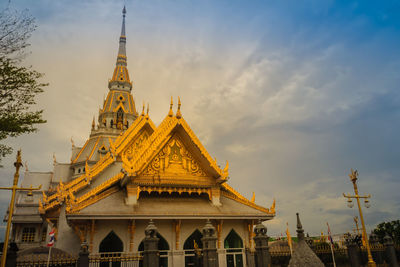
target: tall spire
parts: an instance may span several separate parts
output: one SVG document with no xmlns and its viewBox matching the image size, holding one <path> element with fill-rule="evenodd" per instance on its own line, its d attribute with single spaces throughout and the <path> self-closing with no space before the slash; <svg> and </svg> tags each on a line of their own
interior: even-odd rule
<svg viewBox="0 0 400 267">
<path fill-rule="evenodd" d="M 110 81 L 109 85 L 110 89 L 113 89 L 113 85 L 122 85 L 120 84 L 127 86 L 127 89 L 131 90 L 132 86 L 127 68 L 126 44 L 125 19 L 126 13 L 126 9 L 124 5 L 122 12 L 123 19 L 122 22 L 121 34 L 119 40 L 119 46 L 116 64 L 112 78 Z"/>
</svg>

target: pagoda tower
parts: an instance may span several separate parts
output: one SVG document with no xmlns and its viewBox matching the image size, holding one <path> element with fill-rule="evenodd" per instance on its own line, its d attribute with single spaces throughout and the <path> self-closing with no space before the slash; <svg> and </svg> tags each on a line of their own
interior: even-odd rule
<svg viewBox="0 0 400 267">
<path fill-rule="evenodd" d="M 109 90 L 106 98 L 103 102 L 103 107 L 99 110 L 97 126 L 93 117 L 93 121 L 90 136 L 82 148 L 76 147 L 73 145 L 72 149 L 71 166 L 73 173 L 72 178 L 75 178 L 86 171 L 85 165 L 91 166 L 99 160 L 108 152 L 110 145 L 109 139 L 113 141 L 135 121 L 138 115 L 133 97 L 131 93 L 133 87 L 130 78 L 127 66 L 126 45 L 126 37 L 125 24 L 126 8 L 124 7 L 122 13 L 123 17 L 122 22 L 121 34 L 119 40 L 119 45 L 116 63 L 112 77 L 108 82 L 108 86 Z"/>
</svg>

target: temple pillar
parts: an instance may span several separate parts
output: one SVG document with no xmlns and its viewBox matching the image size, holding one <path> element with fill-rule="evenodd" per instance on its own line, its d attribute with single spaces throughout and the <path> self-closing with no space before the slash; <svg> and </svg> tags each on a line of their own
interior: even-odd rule
<svg viewBox="0 0 400 267">
<path fill-rule="evenodd" d="M 139 189 L 137 185 L 129 184 L 126 185 L 126 190 L 127 196 L 125 199 L 125 204 L 128 205 L 132 206 L 137 204 L 137 201 L 139 197 L 139 193 L 140 193 Z"/>
<path fill-rule="evenodd" d="M 256 265 L 259 266 L 263 266 L 267 267 L 271 266 L 271 256 L 269 251 L 268 242 L 267 228 L 263 225 L 261 221 L 259 221 L 259 222 L 254 229 L 255 236 L 254 236 L 256 256 Z"/>
<path fill-rule="evenodd" d="M 211 224 L 210 220 L 207 220 L 206 224 L 202 230 L 203 238 L 202 237 L 203 247 L 203 267 L 217 267 L 219 266 L 219 262 L 217 250 L 217 239 L 215 227 Z"/>
<path fill-rule="evenodd" d="M 173 228 L 175 229 L 173 229 L 175 233 L 175 250 L 179 250 L 180 246 L 180 238 L 181 224 L 181 220 L 173 220 Z"/>
<path fill-rule="evenodd" d="M 134 244 L 134 236 L 136 227 L 135 222 L 135 220 L 129 220 L 128 226 L 129 238 L 130 242 L 129 240 L 129 252 L 133 252 Z"/>
<path fill-rule="evenodd" d="M 394 244 L 392 238 L 388 235 L 387 234 L 384 238 L 384 244 L 386 257 L 385 258 L 390 267 L 399 267 L 398 260 L 397 262 L 396 252 L 394 246 Z"/>
<path fill-rule="evenodd" d="M 226 266 L 226 250 L 224 249 L 218 249 L 218 258 L 219 266 Z"/>
<path fill-rule="evenodd" d="M 184 267 L 185 265 L 185 258 L 184 251 L 180 250 L 181 251 L 173 251 L 172 254 L 172 261 L 171 266 L 176 267 Z"/>
<path fill-rule="evenodd" d="M 154 224 L 153 220 L 150 220 L 149 225 L 146 227 L 145 232 L 144 246 L 143 257 L 143 266 L 150 267 L 158 267 L 159 265 L 159 257 L 158 244 L 159 238 L 157 238 L 157 234 L 158 230 Z"/>
<path fill-rule="evenodd" d="M 89 248 L 89 252 L 92 253 L 93 253 L 93 241 L 95 233 L 95 220 L 93 219 L 91 220 L 90 233 Z"/>
</svg>

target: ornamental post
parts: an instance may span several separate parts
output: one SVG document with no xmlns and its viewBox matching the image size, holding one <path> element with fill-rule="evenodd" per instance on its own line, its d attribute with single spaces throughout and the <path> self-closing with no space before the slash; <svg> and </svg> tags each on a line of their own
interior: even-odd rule
<svg viewBox="0 0 400 267">
<path fill-rule="evenodd" d="M 253 239 L 254 239 L 255 243 L 256 258 L 257 266 L 271 266 L 271 256 L 269 251 L 268 242 L 267 227 L 262 224 L 261 220 L 260 219 L 254 230 L 255 235 Z"/>
<path fill-rule="evenodd" d="M 19 170 L 22 165 L 21 154 L 21 150 L 18 150 L 17 154 L 16 161 L 14 165 L 16 169 L 14 176 L 13 185 L 12 187 L 0 187 L 0 190 L 11 190 L 12 192 L 8 215 L 7 224 L 4 242 L 3 248 L 3 252 L 1 260 L 1 267 L 5 267 L 6 265 L 7 251 L 8 247 L 9 237 L 12 219 L 13 213 L 14 212 L 15 200 L 16 192 L 19 191 L 27 191 L 31 192 L 33 191 L 40 190 L 41 189 L 41 185 L 37 188 L 32 188 L 32 186 L 29 188 L 19 188 L 18 186 L 19 174 Z"/>
<path fill-rule="evenodd" d="M 219 266 L 217 249 L 217 242 L 216 229 L 211 223 L 209 219 L 208 218 L 206 224 L 202 230 L 203 238 L 202 237 L 203 247 L 203 266 L 206 267 L 217 267 Z"/>
<path fill-rule="evenodd" d="M 353 207 L 352 200 L 350 199 L 354 198 L 356 199 L 359 211 L 361 223 L 362 223 L 362 231 L 365 238 L 365 244 L 367 249 L 368 257 L 368 267 L 376 267 L 376 265 L 374 261 L 373 260 L 371 252 L 365 225 L 362 211 L 360 202 L 360 198 L 364 199 L 366 208 L 369 208 L 370 204 L 368 199 L 371 197 L 370 195 L 360 196 L 358 190 L 357 183 L 358 175 L 358 171 L 356 170 L 351 169 L 351 174 L 349 174 L 350 179 L 353 184 L 353 186 L 355 194 L 354 196 L 343 194 L 344 197 L 348 199 L 347 201 L 349 208 Z"/>
<path fill-rule="evenodd" d="M 143 266 L 150 267 L 158 267 L 159 265 L 159 258 L 158 243 L 159 239 L 157 236 L 158 230 L 154 223 L 152 219 L 151 219 L 148 226 L 146 227 L 145 232 L 144 246 L 143 257 Z"/>
</svg>

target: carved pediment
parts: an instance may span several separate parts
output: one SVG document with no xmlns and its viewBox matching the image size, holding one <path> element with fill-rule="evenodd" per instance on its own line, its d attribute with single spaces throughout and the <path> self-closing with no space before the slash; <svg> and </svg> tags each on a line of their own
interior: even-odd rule
<svg viewBox="0 0 400 267">
<path fill-rule="evenodd" d="M 171 177 L 186 177 L 190 176 L 203 177 L 209 177 L 206 173 L 190 151 L 186 148 L 184 144 L 177 134 L 175 133 L 172 137 L 167 143 L 152 160 L 147 166 L 141 174 L 141 176 L 148 176 Z"/>
<path fill-rule="evenodd" d="M 142 148 L 145 141 L 149 138 L 150 134 L 147 130 L 143 129 L 142 130 L 138 135 L 138 137 L 133 139 L 126 147 L 121 153 L 122 161 L 128 164 L 129 165 L 134 159 L 134 157 L 138 151 Z"/>
</svg>

